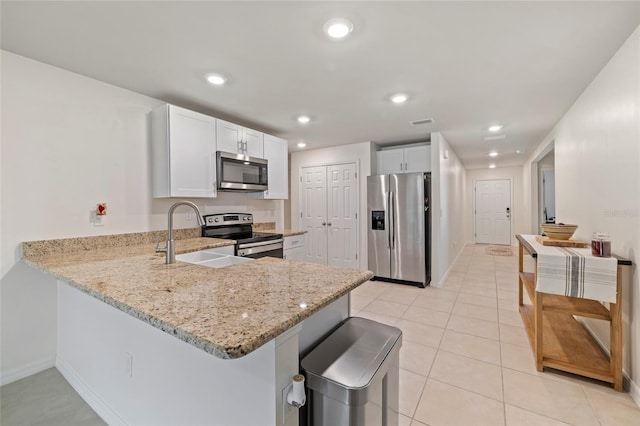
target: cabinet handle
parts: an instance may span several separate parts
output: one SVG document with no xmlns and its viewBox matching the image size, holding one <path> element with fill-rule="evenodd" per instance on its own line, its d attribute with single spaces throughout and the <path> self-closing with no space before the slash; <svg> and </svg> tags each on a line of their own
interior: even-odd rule
<svg viewBox="0 0 640 426">
<path fill-rule="evenodd" d="M 403 168 L 403 164 L 401 161 L 400 165 L 400 169 L 402 172 Z"/>
<path fill-rule="evenodd" d="M 241 140 L 237 142 L 237 151 L 238 153 L 242 153 L 243 149 L 242 141 Z"/>
<path fill-rule="evenodd" d="M 248 151 L 248 143 L 246 140 L 244 143 L 244 152 L 247 153 Z"/>
<path fill-rule="evenodd" d="M 407 171 L 407 164 L 405 161 L 404 166 L 404 170 Z"/>
</svg>

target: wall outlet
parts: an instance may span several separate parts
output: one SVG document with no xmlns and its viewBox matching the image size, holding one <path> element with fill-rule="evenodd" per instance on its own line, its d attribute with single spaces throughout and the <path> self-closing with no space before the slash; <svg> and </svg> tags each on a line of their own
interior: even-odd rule
<svg viewBox="0 0 640 426">
<path fill-rule="evenodd" d="M 106 216 L 102 215 L 98 215 L 94 209 L 90 213 L 90 222 L 96 227 L 101 227 L 105 225 L 106 221 Z"/>
</svg>

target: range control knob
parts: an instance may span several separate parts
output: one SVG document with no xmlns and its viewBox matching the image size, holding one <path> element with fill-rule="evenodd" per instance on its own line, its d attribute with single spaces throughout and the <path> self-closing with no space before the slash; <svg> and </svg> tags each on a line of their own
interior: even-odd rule
<svg viewBox="0 0 640 426">
<path fill-rule="evenodd" d="M 244 220 L 247 221 L 251 220 L 250 219 L 250 217 L 248 216 L 244 216 Z"/>
<path fill-rule="evenodd" d="M 210 223 L 214 222 L 213 221 L 213 218 L 209 217 L 208 219 L 207 217 L 207 222 Z"/>
<path fill-rule="evenodd" d="M 220 220 L 219 216 L 218 218 L 217 216 L 215 219 L 215 222 L 219 222 Z"/>
</svg>

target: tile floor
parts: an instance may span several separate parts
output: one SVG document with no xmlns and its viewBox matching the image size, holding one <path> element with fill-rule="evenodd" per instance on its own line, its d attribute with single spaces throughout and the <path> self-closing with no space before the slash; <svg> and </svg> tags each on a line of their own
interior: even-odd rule
<svg viewBox="0 0 640 426">
<path fill-rule="evenodd" d="M 577 425 L 640 425 L 640 408 L 627 393 L 618 393 L 601 383 L 558 372 L 536 372 L 529 342 L 518 311 L 517 300 L 517 250 L 513 250 L 515 256 L 493 256 L 486 254 L 486 246 L 465 246 L 443 287 L 423 289 L 381 282 L 368 282 L 354 291 L 352 298 L 352 314 L 399 327 L 403 332 L 403 345 L 400 352 L 400 399 L 401 425 Z"/>
<path fill-rule="evenodd" d="M 522 425 L 640 425 L 640 407 L 625 393 L 619 393 L 602 384 L 573 376 L 550 372 L 538 373 L 534 367 L 532 353 L 517 308 L 517 257 L 487 256 L 485 246 L 469 246 L 464 248 L 443 288 L 418 288 L 380 282 L 369 282 L 354 290 L 352 300 L 352 314 L 397 326 L 403 330 L 403 344 L 400 354 L 400 425 L 467 425 L 471 426 Z M 0 424 L 5 425 L 97 425 L 103 423 L 79 397 L 54 368 L 1 388 Z"/>
</svg>

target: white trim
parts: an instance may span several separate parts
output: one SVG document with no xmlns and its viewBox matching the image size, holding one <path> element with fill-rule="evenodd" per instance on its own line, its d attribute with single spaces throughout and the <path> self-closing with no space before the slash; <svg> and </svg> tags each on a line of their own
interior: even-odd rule
<svg viewBox="0 0 640 426">
<path fill-rule="evenodd" d="M 67 381 L 86 403 L 109 425 L 129 425 L 126 421 L 108 404 L 93 390 L 71 366 L 61 358 L 57 356 L 55 363 L 58 370 Z"/>
<path fill-rule="evenodd" d="M 509 231 L 510 241 L 508 245 L 513 246 L 517 245 L 513 232 L 514 226 L 514 191 L 513 176 L 508 178 L 480 179 L 473 179 L 473 190 L 472 201 L 473 219 L 472 221 L 474 238 L 472 244 L 487 244 L 485 243 L 477 243 L 476 222 L 476 195 L 477 193 L 476 188 L 477 182 L 484 181 L 490 181 L 509 180 L 510 184 L 510 229 Z"/>
<path fill-rule="evenodd" d="M 2 386 L 30 376 L 55 366 L 55 357 L 48 357 L 22 366 L 8 371 L 2 374 L 0 378 L 0 386 Z"/>
<path fill-rule="evenodd" d="M 462 255 L 464 246 L 461 246 L 457 254 L 455 259 L 450 263 L 449 267 L 445 273 L 443 275 L 440 281 L 435 283 L 432 279 L 430 286 L 438 288 L 441 288 L 448 277 L 448 276 L 452 270 L 453 267 L 456 263 L 461 255 Z"/>
<path fill-rule="evenodd" d="M 629 393 L 631 397 L 638 406 L 640 406 L 640 387 L 629 378 Z"/>
</svg>

